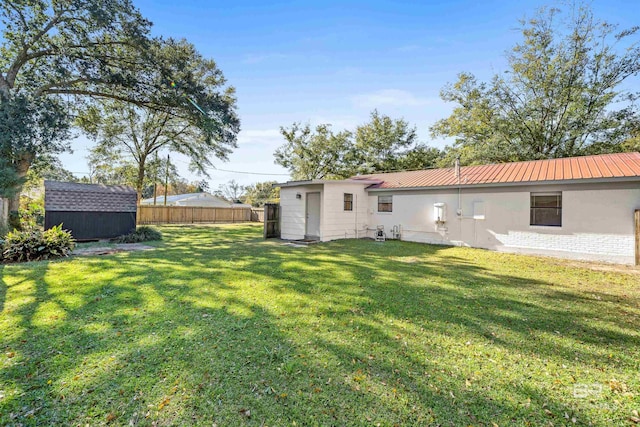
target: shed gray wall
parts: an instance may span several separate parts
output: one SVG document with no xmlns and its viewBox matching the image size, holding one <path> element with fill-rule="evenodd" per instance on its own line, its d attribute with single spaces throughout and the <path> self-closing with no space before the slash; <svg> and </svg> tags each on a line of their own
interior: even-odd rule
<svg viewBox="0 0 640 427">
<path fill-rule="evenodd" d="M 132 188 L 125 186 L 114 186 L 52 181 L 45 181 L 45 228 L 47 229 L 63 223 L 63 228 L 70 231 L 76 240 L 86 240 L 116 237 L 130 232 L 136 228 L 137 194 Z"/>
<path fill-rule="evenodd" d="M 83 212 L 45 211 L 45 230 L 62 223 L 62 228 L 70 231 L 73 236 L 76 240 L 87 240 L 111 238 L 127 234 L 135 230 L 136 226 L 136 212 Z"/>
</svg>

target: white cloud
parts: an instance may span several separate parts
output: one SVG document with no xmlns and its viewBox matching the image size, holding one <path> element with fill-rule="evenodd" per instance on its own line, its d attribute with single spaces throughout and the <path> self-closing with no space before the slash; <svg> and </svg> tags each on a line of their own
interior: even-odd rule
<svg viewBox="0 0 640 427">
<path fill-rule="evenodd" d="M 352 104 L 357 107 L 371 109 L 383 107 L 411 107 L 424 106 L 432 103 L 438 98 L 424 98 L 418 97 L 408 91 L 393 89 L 386 89 L 358 95 L 351 97 Z"/>
</svg>

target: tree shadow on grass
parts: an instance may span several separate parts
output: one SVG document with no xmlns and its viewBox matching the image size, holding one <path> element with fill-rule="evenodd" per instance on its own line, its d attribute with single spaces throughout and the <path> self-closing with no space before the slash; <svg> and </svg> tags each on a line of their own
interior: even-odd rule
<svg viewBox="0 0 640 427">
<path fill-rule="evenodd" d="M 278 424 L 359 425 L 368 423 L 442 425 L 543 423 L 577 411 L 581 422 L 603 423 L 594 412 L 563 397 L 570 392 L 570 376 L 580 369 L 605 370 L 621 374 L 629 367 L 637 350 L 630 349 L 628 360 L 610 360 L 595 345 L 608 322 L 618 327 L 605 337 L 611 350 L 638 343 L 630 330 L 639 325 L 620 322 L 604 302 L 590 307 L 591 301 L 554 299 L 555 284 L 514 274 L 501 274 L 467 258 L 449 254 L 448 248 L 392 242 L 382 245 L 350 241 L 299 249 L 262 241 L 252 228 L 237 227 L 172 227 L 162 249 L 80 260 L 66 264 L 51 263 L 0 272 L 12 300 L 20 285 L 28 298 L 9 314 L 19 328 L 1 343 L 15 350 L 17 357 L 0 368 L 0 380 L 15 391 L 0 401 L 0 424 L 107 423 L 110 419 L 119 424 Z M 56 319 L 41 316 L 42 307 L 55 304 L 64 315 Z M 79 269 L 61 283 L 57 278 L 63 267 Z M 595 313 L 604 321 L 592 324 L 589 315 Z M 562 363 L 574 369 L 563 374 Z"/>
<path fill-rule="evenodd" d="M 621 320 L 617 310 L 604 302 L 585 300 L 580 292 L 568 293 L 557 289 L 560 284 L 516 275 L 498 274 L 452 256 L 443 256 L 438 263 L 421 262 L 418 268 L 401 263 L 391 263 L 389 254 L 366 250 L 372 247 L 359 242 L 354 244 L 357 252 L 349 251 L 349 244 L 332 244 L 312 250 L 297 258 L 288 254 L 280 260 L 277 253 L 264 254 L 265 259 L 254 259 L 251 271 L 280 279 L 284 283 L 273 286 L 284 292 L 292 289 L 313 299 L 325 316 L 337 318 L 353 315 L 398 319 L 436 331 L 442 335 L 460 335 L 461 344 L 469 338 L 481 346 L 498 347 L 519 357 L 529 358 L 540 368 L 551 364 L 550 371 L 562 370 L 565 364 L 573 366 L 573 374 L 560 380 L 541 379 L 537 383 L 539 396 L 537 408 L 540 412 L 551 407 L 557 412 L 571 414 L 575 403 L 566 398 L 571 395 L 571 387 L 582 369 L 603 371 L 603 375 L 595 376 L 601 381 L 622 374 L 630 384 L 635 380 L 629 375 L 637 366 L 637 350 L 640 340 L 636 331 L 639 325 L 637 316 Z M 420 257 L 433 255 L 447 248 L 403 245 L 393 257 Z M 545 391 L 555 388 L 555 395 L 564 395 L 565 403 L 555 402 Z M 299 297 L 293 299 L 292 311 L 305 306 Z M 340 253 L 340 261 L 325 258 L 333 253 Z M 531 375 L 550 374 L 546 368 Z M 580 416 L 589 418 L 590 407 Z M 337 271 L 345 277 L 344 281 L 337 279 Z M 437 284 L 424 278 L 438 278 Z M 340 346 L 332 346 L 334 352 L 340 352 Z M 594 376 L 588 376 L 586 381 L 593 381 Z M 625 417 L 618 413 L 618 421 Z"/>
<path fill-rule="evenodd" d="M 21 277 L 36 290 L 37 297 L 15 311 L 22 332 L 10 342 L 17 353 L 15 363 L 0 369 L 0 377 L 13 385 L 17 392 L 1 401 L 1 423 L 65 424 L 70 422 L 100 424 L 109 422 L 158 425 L 223 423 L 227 425 L 250 424 L 278 424 L 305 421 L 318 424 L 361 424 L 363 414 L 380 422 L 433 420 L 435 416 L 397 402 L 396 392 L 371 393 L 358 385 L 357 374 L 348 354 L 326 360 L 282 331 L 277 316 L 259 306 L 248 303 L 240 292 L 222 297 L 223 284 L 214 282 L 211 297 L 218 296 L 219 308 L 209 308 L 207 300 L 190 298 L 197 289 L 186 286 L 175 288 L 170 274 L 163 280 L 136 285 L 138 260 L 119 257 L 117 264 L 127 272 L 127 277 L 115 273 L 108 281 L 83 288 L 78 302 L 67 304 L 64 319 L 52 326 L 39 325 L 39 306 L 49 304 L 60 296 L 52 277 L 42 265 Z M 103 258 L 95 267 L 113 267 L 114 258 Z M 159 265 L 159 269 L 169 273 L 167 265 Z"/>
</svg>

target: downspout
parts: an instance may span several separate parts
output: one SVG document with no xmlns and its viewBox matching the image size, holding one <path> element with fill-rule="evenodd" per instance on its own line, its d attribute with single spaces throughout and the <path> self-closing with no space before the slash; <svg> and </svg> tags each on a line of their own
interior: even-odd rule
<svg viewBox="0 0 640 427">
<path fill-rule="evenodd" d="M 462 217 L 463 211 L 462 213 L 461 198 L 461 185 L 460 162 L 460 158 L 456 156 L 454 169 L 455 171 L 455 175 L 457 179 L 458 191 L 458 206 L 456 211 L 458 220 L 459 230 L 459 234 L 460 246 L 462 246 L 463 237 L 462 234 Z"/>
<path fill-rule="evenodd" d="M 357 193 L 356 195 L 354 191 L 354 207 L 355 211 L 354 220 L 354 228 L 355 238 L 358 239 L 358 212 L 357 197 Z"/>
</svg>

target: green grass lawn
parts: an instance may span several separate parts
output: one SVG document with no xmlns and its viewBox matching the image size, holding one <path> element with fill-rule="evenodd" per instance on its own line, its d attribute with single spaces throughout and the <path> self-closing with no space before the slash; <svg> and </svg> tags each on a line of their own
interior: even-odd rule
<svg viewBox="0 0 640 427">
<path fill-rule="evenodd" d="M 446 426 L 569 425 L 629 425 L 640 406 L 640 276 L 637 271 L 597 271 L 576 263 L 463 248 L 452 248 L 393 241 L 346 240 L 299 248 L 261 239 L 261 228 L 253 225 L 161 227 L 166 239 L 155 250 L 15 265 L 0 266 L 0 425 L 342 425 L 442 425 Z"/>
</svg>

